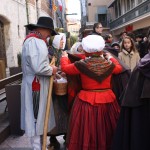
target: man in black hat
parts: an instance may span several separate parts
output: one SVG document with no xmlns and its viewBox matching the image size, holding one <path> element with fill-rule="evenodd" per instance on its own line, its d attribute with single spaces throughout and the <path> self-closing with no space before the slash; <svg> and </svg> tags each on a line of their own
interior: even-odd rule
<svg viewBox="0 0 150 150">
<path fill-rule="evenodd" d="M 23 76 L 21 90 L 21 126 L 22 130 L 24 130 L 26 135 L 30 137 L 31 137 L 31 143 L 33 147 L 34 150 L 41 150 L 40 134 L 41 135 L 43 135 L 44 123 L 45 115 L 47 100 L 49 84 L 49 79 L 52 74 L 56 74 L 57 70 L 57 67 L 49 65 L 48 50 L 47 38 L 51 35 L 55 35 L 57 34 L 54 28 L 53 22 L 52 18 L 48 17 L 40 17 L 38 20 L 37 24 L 29 24 L 25 26 L 30 32 L 26 37 L 26 38 L 23 45 L 22 52 L 22 66 Z M 48 131 L 50 131 L 55 125 L 54 113 L 53 109 L 53 105 L 51 105 L 50 119 L 48 127 Z"/>
<path fill-rule="evenodd" d="M 49 29 L 50 32 L 51 30 L 51 34 L 52 36 L 57 35 L 57 33 L 54 29 L 54 26 L 52 18 L 48 17 L 40 17 L 38 20 L 37 24 L 29 24 L 24 26 L 28 28 L 27 29 L 32 31 L 33 30 L 38 29 L 36 28 L 40 29 L 39 28 L 45 29 Z"/>
</svg>

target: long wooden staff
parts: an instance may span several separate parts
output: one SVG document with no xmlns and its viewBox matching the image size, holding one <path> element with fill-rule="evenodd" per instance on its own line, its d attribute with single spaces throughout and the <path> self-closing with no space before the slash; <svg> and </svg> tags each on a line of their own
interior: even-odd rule
<svg viewBox="0 0 150 150">
<path fill-rule="evenodd" d="M 50 78 L 49 88 L 47 102 L 46 110 L 45 117 L 44 126 L 43 141 L 42 150 L 46 150 L 47 137 L 48 127 L 48 122 L 50 114 L 50 110 L 51 100 L 52 95 L 53 81 L 53 74 Z M 51 62 L 50 65 L 55 65 L 55 57 L 53 57 Z"/>
</svg>

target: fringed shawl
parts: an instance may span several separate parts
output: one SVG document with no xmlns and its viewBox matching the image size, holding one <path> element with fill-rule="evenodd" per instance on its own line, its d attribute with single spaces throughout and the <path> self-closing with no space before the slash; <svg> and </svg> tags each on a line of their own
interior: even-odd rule
<svg viewBox="0 0 150 150">
<path fill-rule="evenodd" d="M 88 58 L 84 60 L 82 60 L 75 62 L 75 65 L 80 72 L 95 80 L 99 82 L 101 82 L 105 79 L 111 74 L 112 74 L 113 70 L 115 66 L 112 62 L 108 61 L 104 58 L 100 57 L 90 57 L 92 58 Z"/>
</svg>

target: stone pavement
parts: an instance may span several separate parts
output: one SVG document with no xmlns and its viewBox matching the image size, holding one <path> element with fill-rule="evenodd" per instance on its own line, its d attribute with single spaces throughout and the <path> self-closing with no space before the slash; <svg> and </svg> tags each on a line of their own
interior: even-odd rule
<svg viewBox="0 0 150 150">
<path fill-rule="evenodd" d="M 0 144 L 0 150 L 32 150 L 31 143 L 30 144 L 30 139 L 24 135 L 22 136 L 16 136 L 10 135 L 4 142 Z M 0 132 L 4 130 L 8 126 L 9 126 L 8 116 L 8 112 L 4 112 L 5 110 L 6 105 L 6 101 L 4 101 L 0 103 Z M 63 144 L 64 142 L 63 136 L 57 136 L 58 141 L 60 142 L 61 146 L 60 150 L 65 150 L 65 148 Z M 47 137 L 47 146 L 49 143 L 49 137 Z M 9 136 L 9 133 L 8 134 Z"/>
<path fill-rule="evenodd" d="M 32 150 L 30 142 L 30 139 L 24 135 L 22 136 L 9 136 L 0 146 L 0 150 Z M 57 138 L 61 145 L 61 146 L 60 150 L 65 150 L 63 143 L 64 143 L 63 136 L 58 136 Z M 49 136 L 47 139 L 47 144 L 49 144 Z"/>
</svg>

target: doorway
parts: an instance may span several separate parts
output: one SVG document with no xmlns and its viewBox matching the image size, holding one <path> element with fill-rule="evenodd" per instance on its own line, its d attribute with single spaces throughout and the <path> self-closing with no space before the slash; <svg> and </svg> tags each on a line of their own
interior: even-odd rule
<svg viewBox="0 0 150 150">
<path fill-rule="evenodd" d="M 4 29 L 4 25 L 0 20 L 0 79 L 2 79 L 6 77 L 6 64 L 7 66 L 6 61 L 6 57 L 5 44 Z"/>
</svg>

